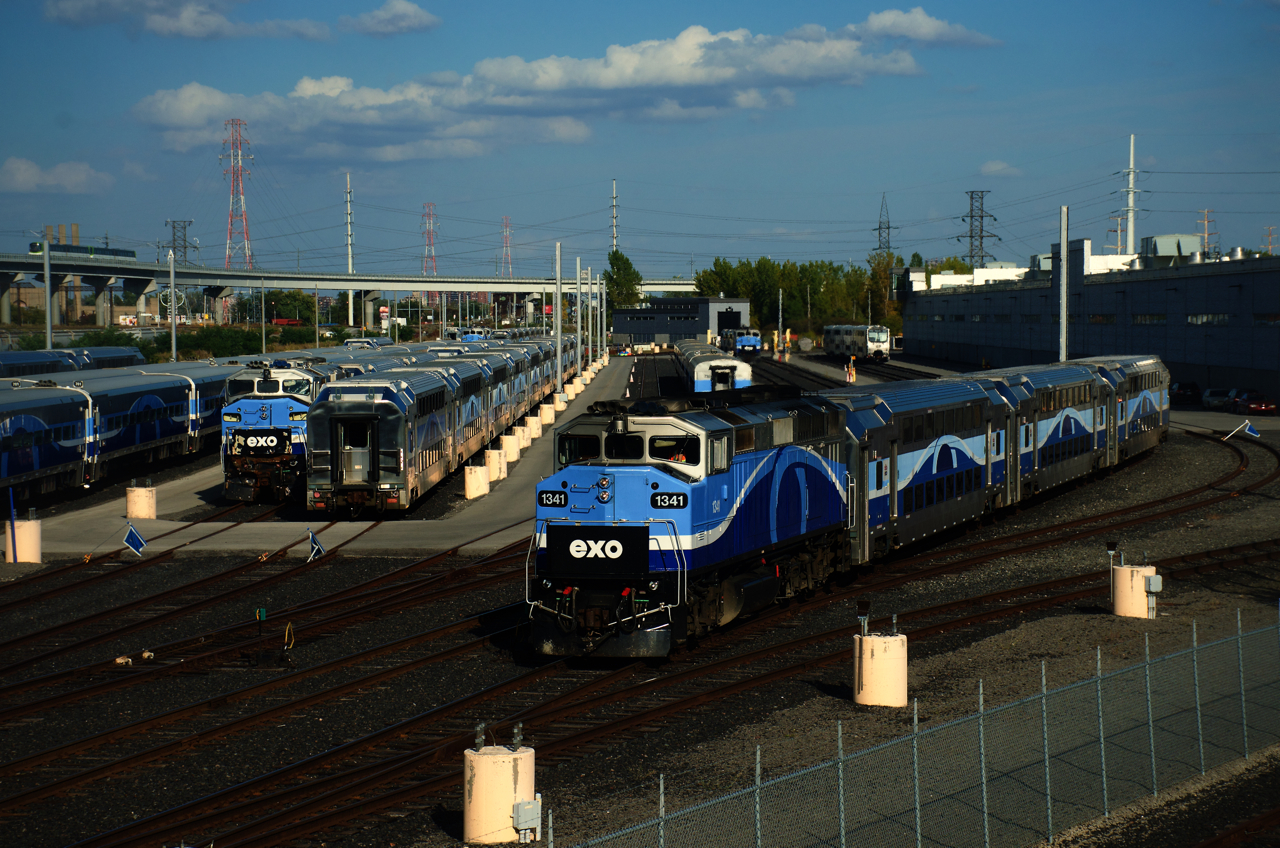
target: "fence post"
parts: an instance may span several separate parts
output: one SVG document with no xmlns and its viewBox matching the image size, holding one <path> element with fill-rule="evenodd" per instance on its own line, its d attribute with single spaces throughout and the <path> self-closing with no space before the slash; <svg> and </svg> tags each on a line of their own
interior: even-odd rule
<svg viewBox="0 0 1280 848">
<path fill-rule="evenodd" d="M 915 819 L 916 842 L 917 848 L 922 848 L 922 833 L 919 768 L 918 741 L 918 698 L 913 698 L 912 760 L 913 766 L 913 776 Z"/>
<path fill-rule="evenodd" d="M 659 848 L 665 848 L 665 776 L 660 773 L 659 819 L 658 844 Z"/>
<path fill-rule="evenodd" d="M 548 848 L 555 848 L 554 833 L 554 829 L 553 810 L 548 809 Z"/>
<path fill-rule="evenodd" d="M 1192 655 L 1194 694 L 1195 699 L 1197 732 L 1200 770 L 1203 776 L 1205 773 L 1205 766 L 1202 721 L 1202 713 L 1198 673 L 1198 643 L 1196 622 L 1193 618 L 1192 627 L 1193 650 Z"/>
<path fill-rule="evenodd" d="M 756 848 L 762 848 L 761 805 L 761 770 L 760 747 L 758 744 L 756 750 L 755 783 L 755 840 Z"/>
<path fill-rule="evenodd" d="M 978 714 L 980 761 L 982 796 L 983 822 L 984 848 L 990 848 L 989 829 L 989 818 L 988 795 L 985 755 L 985 722 L 984 711 L 983 682 L 980 678 L 978 694 Z"/>
<path fill-rule="evenodd" d="M 1152 796 L 1158 796 L 1157 769 L 1156 754 L 1154 744 L 1154 730 L 1150 672 L 1150 662 L 1149 633 L 1144 633 L 1144 647 L 1145 663 L 1144 668 L 1150 759 L 1151 767 Z"/>
<path fill-rule="evenodd" d="M 1109 810 L 1105 748 L 1105 733 L 1103 715 L 1102 682 L 1100 646 L 1096 650 L 1096 708 L 1097 712 L 1100 756 L 1101 783 L 1104 817 L 1109 816 Z"/>
<path fill-rule="evenodd" d="M 1042 660 L 1041 676 L 1042 734 L 1044 765 L 1044 779 L 1046 802 L 1047 842 L 1052 845 L 1053 839 L 1052 798 L 1051 789 L 1050 756 L 1047 716 L 1047 685 L 1046 662 Z"/>
<path fill-rule="evenodd" d="M 1249 749 L 1247 727 L 1246 692 L 1244 679 L 1241 612 L 1237 608 L 1237 651 L 1240 688 L 1240 699 L 1243 743 L 1245 760 L 1249 759 Z"/>
<path fill-rule="evenodd" d="M 842 722 L 838 720 L 837 725 L 838 771 L 838 803 L 840 848 L 846 848 L 846 822 L 845 799 L 844 766 L 844 753 L 842 727 Z"/>
</svg>

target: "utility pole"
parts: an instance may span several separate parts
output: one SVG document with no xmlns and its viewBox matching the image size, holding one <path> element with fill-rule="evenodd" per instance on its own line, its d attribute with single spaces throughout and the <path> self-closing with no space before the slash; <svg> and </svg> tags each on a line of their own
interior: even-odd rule
<svg viewBox="0 0 1280 848">
<path fill-rule="evenodd" d="M 1124 234 L 1126 231 L 1124 226 L 1125 218 L 1122 216 L 1113 216 L 1108 219 L 1116 222 L 1116 228 L 1108 230 L 1108 233 L 1115 233 L 1117 236 L 1117 241 L 1114 248 L 1118 254 L 1122 253 L 1124 248 L 1123 241 Z M 1113 246 L 1108 245 L 1109 249 Z"/>
<path fill-rule="evenodd" d="M 1135 182 L 1137 172 L 1135 166 L 1135 136 L 1131 134 L 1130 139 L 1129 166 L 1125 172 L 1127 176 L 1127 187 L 1126 192 L 1127 204 L 1124 210 L 1127 216 L 1127 248 L 1126 253 L 1133 254 L 1135 250 L 1134 243 L 1134 234 L 1136 210 L 1135 201 L 1136 197 Z"/>
<path fill-rule="evenodd" d="M 350 175 L 347 171 L 346 178 L 347 184 L 345 194 L 345 205 L 347 261 L 349 275 L 354 275 L 353 248 L 353 242 L 352 193 L 350 183 Z M 354 290 L 348 289 L 348 327 L 354 327 Z"/>
<path fill-rule="evenodd" d="M 561 304 L 562 288 L 561 265 L 561 243 L 557 241 L 555 257 L 555 276 L 556 280 L 554 312 L 554 326 L 556 353 L 556 367 L 557 395 L 564 392 L 563 374 L 562 347 L 562 327 Z"/>
<path fill-rule="evenodd" d="M 1069 206 L 1060 206 L 1060 225 L 1059 266 L 1060 271 L 1059 288 L 1059 316 L 1060 320 L 1059 337 L 1059 362 L 1067 362 L 1068 295 L 1069 265 L 1068 230 L 1068 216 Z"/>
<path fill-rule="evenodd" d="M 576 276 L 575 283 L 576 287 L 575 300 L 575 335 L 577 342 L 575 346 L 575 352 L 576 360 L 575 371 L 577 375 L 581 376 L 582 356 L 582 348 L 585 340 L 582 331 L 583 318 L 582 299 L 582 280 L 581 257 L 576 258 Z"/>
<path fill-rule="evenodd" d="M 43 277 L 45 286 L 46 340 L 46 350 L 53 350 L 53 334 L 52 329 L 53 305 L 51 272 L 50 267 L 50 238 L 47 232 L 43 244 Z"/>
<path fill-rule="evenodd" d="M 1202 254 L 1204 258 L 1208 258 L 1210 251 L 1210 237 L 1218 235 L 1218 232 L 1209 232 L 1209 225 L 1215 221 L 1207 216 L 1214 210 L 1210 209 L 1201 210 L 1203 217 L 1200 222 L 1203 228 L 1202 235 Z"/>
<path fill-rule="evenodd" d="M 783 299 L 781 286 L 778 290 L 778 319 L 776 351 L 775 351 L 777 360 L 782 362 L 784 345 L 783 334 L 783 324 L 782 313 Z"/>
<path fill-rule="evenodd" d="M 169 305 L 171 332 L 171 362 L 177 362 L 176 346 L 177 326 L 176 296 L 175 283 L 175 256 L 174 251 L 170 250 L 168 255 L 169 273 L 169 288 L 170 300 Z"/>
<path fill-rule="evenodd" d="M 968 191 L 970 202 L 970 211 L 967 217 L 969 225 L 969 250 L 968 255 L 970 264 L 974 269 L 985 268 L 986 260 L 995 258 L 985 251 L 985 240 L 990 235 L 985 232 L 985 219 L 995 217 L 984 211 L 984 197 L 990 191 Z"/>
<path fill-rule="evenodd" d="M 1267 243 L 1264 249 L 1269 254 L 1273 256 L 1275 255 L 1275 251 L 1273 247 L 1273 243 L 1275 226 L 1265 227 L 1267 233 L 1266 237 Z"/>
<path fill-rule="evenodd" d="M 612 220 L 612 251 L 617 251 L 617 203 L 616 178 L 612 182 L 611 222 Z"/>
</svg>

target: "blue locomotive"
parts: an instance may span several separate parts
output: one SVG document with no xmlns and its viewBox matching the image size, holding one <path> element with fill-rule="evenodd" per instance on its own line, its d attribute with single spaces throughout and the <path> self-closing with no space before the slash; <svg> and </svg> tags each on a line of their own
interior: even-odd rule
<svg viewBox="0 0 1280 848">
<path fill-rule="evenodd" d="M 1168 372 L 1158 358 L 1137 356 L 1086 360 L 800 396 L 764 390 L 697 396 L 685 400 L 600 403 L 555 431 L 555 471 L 537 487 L 536 551 L 527 566 L 527 595 L 535 650 L 550 655 L 663 656 L 674 646 L 779 600 L 813 591 L 834 574 L 863 566 L 895 550 L 1153 448 L 1168 434 Z"/>
</svg>

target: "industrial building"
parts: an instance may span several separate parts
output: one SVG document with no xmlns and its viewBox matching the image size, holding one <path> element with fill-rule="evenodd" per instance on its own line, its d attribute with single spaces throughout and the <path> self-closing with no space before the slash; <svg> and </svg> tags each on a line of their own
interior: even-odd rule
<svg viewBox="0 0 1280 848">
<path fill-rule="evenodd" d="M 1203 388 L 1256 387 L 1272 398 L 1280 397 L 1280 257 L 1247 258 L 1238 247 L 1217 260 L 1205 261 L 1200 254 L 1198 237 L 1174 235 L 1143 238 L 1140 254 L 1127 256 L 1093 256 L 1091 239 L 1068 241 L 1068 358 L 1135 353 L 1159 355 L 1169 367 L 1174 381 L 1195 381 Z M 1059 245 L 1054 245 L 1051 253 L 1035 256 L 1020 278 L 973 285 L 945 285 L 937 274 L 927 290 L 917 269 L 897 269 L 896 297 L 903 301 L 904 352 L 953 363 L 960 369 L 988 366 L 996 368 L 1057 361 L 1059 353 Z"/>
<path fill-rule="evenodd" d="M 666 344 L 688 339 L 707 339 L 709 332 L 716 337 L 724 330 L 750 328 L 749 300 L 745 298 L 671 297 L 655 297 L 650 299 L 647 306 L 638 308 L 621 308 L 613 310 L 612 341 L 617 344 L 650 343 Z"/>
</svg>

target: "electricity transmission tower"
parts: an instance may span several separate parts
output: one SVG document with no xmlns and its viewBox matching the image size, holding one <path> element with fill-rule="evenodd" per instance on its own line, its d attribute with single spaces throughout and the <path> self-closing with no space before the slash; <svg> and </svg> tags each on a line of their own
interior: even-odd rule
<svg viewBox="0 0 1280 848">
<path fill-rule="evenodd" d="M 502 227 L 503 239 L 503 247 L 498 276 L 504 276 L 509 278 L 513 278 L 513 274 L 511 260 L 511 228 L 509 216 L 503 216 L 503 223 Z"/>
<path fill-rule="evenodd" d="M 435 237 L 437 222 L 434 203 L 424 203 L 422 217 L 422 231 L 425 238 L 425 247 L 423 267 L 423 275 L 430 274 L 434 275 L 438 273 L 436 264 Z"/>
<path fill-rule="evenodd" d="M 1273 240 L 1275 236 L 1274 231 L 1277 227 L 1273 226 L 1268 226 L 1264 228 L 1267 230 L 1266 240 L 1267 238 L 1267 243 L 1264 249 L 1267 253 L 1273 256 L 1276 255 L 1273 245 Z"/>
<path fill-rule="evenodd" d="M 877 253 L 882 254 L 892 252 L 890 232 L 892 228 L 890 222 L 889 213 L 887 205 L 887 195 L 882 193 L 882 203 L 879 220 L 878 229 L 878 242 Z"/>
<path fill-rule="evenodd" d="M 1124 243 L 1125 225 L 1126 217 L 1122 215 L 1112 216 L 1108 219 L 1116 222 L 1116 228 L 1107 230 L 1109 234 L 1114 233 L 1117 237 L 1116 245 L 1107 245 L 1108 249 L 1114 248 L 1117 254 L 1124 253 Z"/>
<path fill-rule="evenodd" d="M 1206 258 L 1209 257 L 1211 244 L 1210 237 L 1219 235 L 1216 231 L 1212 232 L 1209 231 L 1209 225 L 1214 223 L 1214 219 L 1208 217 L 1213 210 L 1209 209 L 1201 210 L 1203 217 L 1199 222 L 1203 228 L 1201 235 L 1202 241 L 1202 253 Z M 1217 250 L 1216 244 L 1213 244 L 1215 254 Z"/>
<path fill-rule="evenodd" d="M 986 260 L 996 258 L 985 251 L 985 242 L 987 238 L 993 238 L 999 240 L 998 236 L 985 232 L 985 219 L 990 218 L 994 221 L 994 216 L 984 212 L 984 197 L 990 191 L 967 191 L 970 201 L 970 210 L 968 215 L 961 220 L 968 220 L 969 228 L 968 237 L 969 241 L 968 262 L 974 269 L 985 268 Z"/>
<path fill-rule="evenodd" d="M 171 240 L 170 249 L 174 252 L 175 260 L 178 264 L 185 265 L 189 264 L 187 252 L 189 245 L 187 235 L 187 227 L 194 222 L 190 220 L 166 220 L 166 226 L 171 226 Z"/>
<path fill-rule="evenodd" d="M 251 143 L 244 136 L 245 120 L 231 119 L 224 122 L 229 134 L 224 140 L 223 153 L 219 155 L 219 160 L 229 160 L 231 166 L 224 169 L 224 176 L 230 173 L 231 179 L 225 268 L 237 267 L 237 256 L 242 257 L 242 267 L 249 269 L 254 268 L 251 249 L 244 192 L 244 179 L 250 175 L 250 171 L 244 167 L 244 159 L 253 160 L 253 155 L 245 156 L 244 150 Z"/>
</svg>

